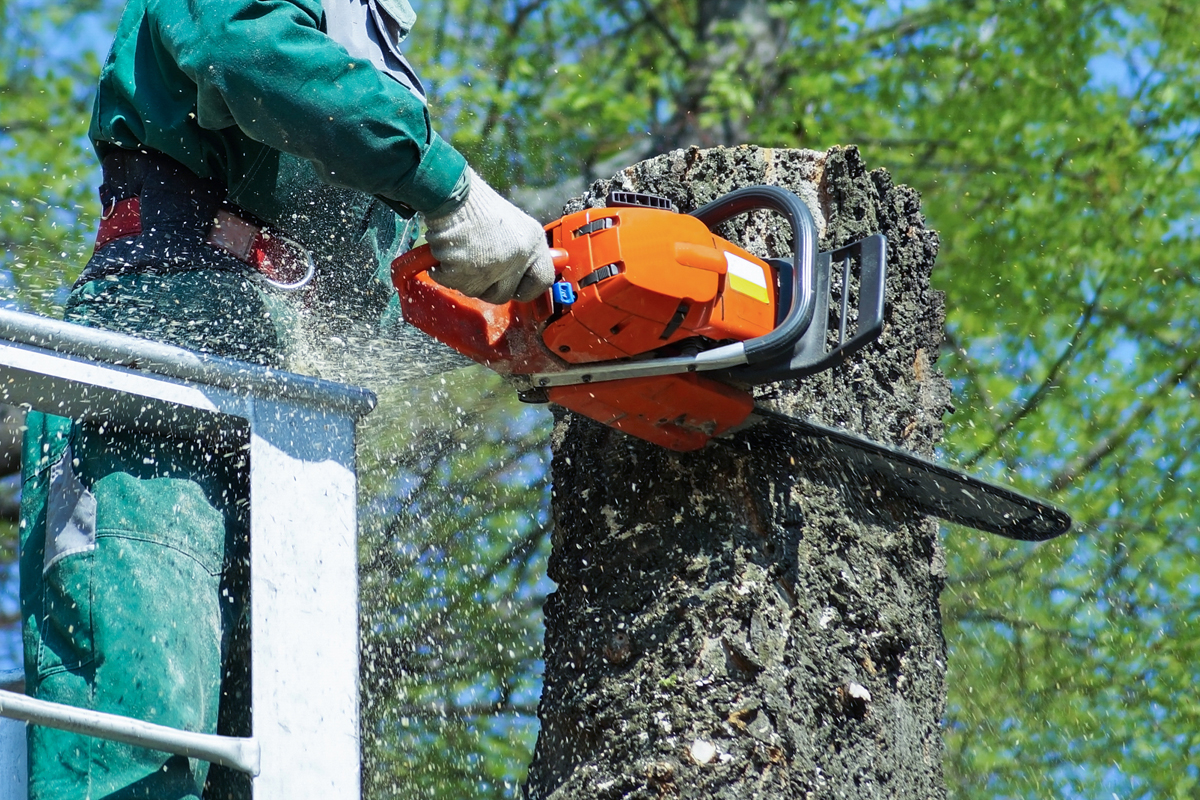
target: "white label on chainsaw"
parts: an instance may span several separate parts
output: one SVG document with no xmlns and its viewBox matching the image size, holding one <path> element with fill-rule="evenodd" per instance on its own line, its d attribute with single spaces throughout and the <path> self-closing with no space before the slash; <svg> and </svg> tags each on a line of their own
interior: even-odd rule
<svg viewBox="0 0 1200 800">
<path fill-rule="evenodd" d="M 724 253 L 727 264 L 727 271 L 730 288 L 766 304 L 769 300 L 765 273 L 762 267 L 731 252 L 725 251 Z"/>
</svg>

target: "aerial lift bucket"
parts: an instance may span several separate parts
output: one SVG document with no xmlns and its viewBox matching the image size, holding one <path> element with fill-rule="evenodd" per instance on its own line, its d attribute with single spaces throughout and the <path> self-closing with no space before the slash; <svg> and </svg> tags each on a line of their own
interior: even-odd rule
<svg viewBox="0 0 1200 800">
<path fill-rule="evenodd" d="M 215 425 L 244 437 L 250 458 L 251 532 L 252 736 L 239 738 L 194 733 L 0 691 L 0 775 L 0 800 L 26 798 L 25 724 L 46 725 L 223 764 L 252 775 L 253 800 L 314 797 L 360 798 L 355 437 L 357 421 L 374 407 L 376 397 L 368 391 L 18 312 L 0 310 L 0 402 L 78 419 L 100 419 L 139 429 L 194 435 Z"/>
</svg>

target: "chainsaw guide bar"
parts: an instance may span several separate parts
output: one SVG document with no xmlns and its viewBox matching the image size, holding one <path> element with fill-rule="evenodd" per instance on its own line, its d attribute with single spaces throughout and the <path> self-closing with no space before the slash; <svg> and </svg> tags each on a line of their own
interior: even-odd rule
<svg viewBox="0 0 1200 800">
<path fill-rule="evenodd" d="M 856 483 L 864 484 L 900 498 L 922 513 L 1012 539 L 1027 541 L 1042 541 L 1067 533 L 1072 523 L 1070 516 L 1061 510 L 1008 488 L 991 483 L 900 449 L 858 436 L 847 431 L 788 416 L 756 405 L 750 425 L 734 438 L 761 446 L 779 447 L 781 431 L 795 441 L 797 455 L 806 455 L 819 462 L 823 472 L 835 471 Z"/>
</svg>

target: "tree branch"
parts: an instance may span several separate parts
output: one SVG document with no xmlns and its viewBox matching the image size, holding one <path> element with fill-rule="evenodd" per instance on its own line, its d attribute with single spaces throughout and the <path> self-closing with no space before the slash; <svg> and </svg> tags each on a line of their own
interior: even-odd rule
<svg viewBox="0 0 1200 800">
<path fill-rule="evenodd" d="M 1058 377 L 1063 368 L 1074 356 L 1084 341 L 1084 333 L 1089 329 L 1103 294 L 1107 278 L 1105 278 L 1097 289 L 1093 300 L 1085 310 L 1073 336 L 1067 347 L 1053 365 L 1043 380 L 1031 396 L 1002 424 L 993 431 L 993 439 L 964 461 L 967 468 L 975 465 L 998 445 L 1003 438 L 1031 413 L 1035 410 L 1055 386 Z"/>
<path fill-rule="evenodd" d="M 1081 476 L 1089 471 L 1128 440 L 1157 409 L 1157 401 L 1169 394 L 1180 383 L 1187 380 L 1200 361 L 1200 353 L 1187 359 L 1176 369 L 1169 380 L 1165 380 L 1150 397 L 1140 402 L 1137 409 L 1116 429 L 1099 441 L 1096 445 L 1053 478 L 1048 487 L 1050 492 L 1057 493 L 1073 483 Z"/>
</svg>

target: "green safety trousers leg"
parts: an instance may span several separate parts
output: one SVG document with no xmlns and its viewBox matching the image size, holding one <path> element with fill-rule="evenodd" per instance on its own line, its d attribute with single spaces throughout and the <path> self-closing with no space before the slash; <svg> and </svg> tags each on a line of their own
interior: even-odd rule
<svg viewBox="0 0 1200 800">
<path fill-rule="evenodd" d="M 248 607 L 248 442 L 124 431 L 102 422 L 82 422 L 31 412 L 24 446 L 20 568 L 27 692 L 35 697 L 200 732 L 249 736 Z M 203 270 L 169 275 L 135 274 L 87 282 L 71 293 L 67 320 L 273 366 L 281 347 L 270 299 L 247 278 L 231 272 Z M 248 796 L 248 778 L 192 759 L 44 727 L 29 726 L 30 800 L 237 798 Z"/>
</svg>

